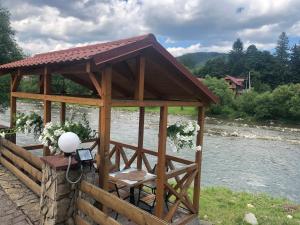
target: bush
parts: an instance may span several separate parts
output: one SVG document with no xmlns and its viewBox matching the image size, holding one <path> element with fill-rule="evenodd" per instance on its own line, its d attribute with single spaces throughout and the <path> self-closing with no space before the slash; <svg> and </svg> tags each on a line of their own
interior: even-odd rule
<svg viewBox="0 0 300 225">
<path fill-rule="evenodd" d="M 234 93 L 228 88 L 228 84 L 222 79 L 218 79 L 214 77 L 207 76 L 204 81 L 204 83 L 215 95 L 219 97 L 220 101 L 218 105 L 213 105 L 209 108 L 209 112 L 212 114 L 217 115 L 227 115 L 233 113 L 234 103 Z"/>
<path fill-rule="evenodd" d="M 259 93 L 253 90 L 246 92 L 235 98 L 233 92 L 228 87 L 227 83 L 222 79 L 207 77 L 204 82 L 212 92 L 220 98 L 220 104 L 216 105 L 212 105 L 209 109 L 208 113 L 214 115 L 220 115 L 232 117 L 250 117 L 259 120 L 269 120 L 274 119 L 281 120 L 300 121 L 300 84 L 292 84 L 279 86 L 271 92 L 269 91 Z"/>
</svg>

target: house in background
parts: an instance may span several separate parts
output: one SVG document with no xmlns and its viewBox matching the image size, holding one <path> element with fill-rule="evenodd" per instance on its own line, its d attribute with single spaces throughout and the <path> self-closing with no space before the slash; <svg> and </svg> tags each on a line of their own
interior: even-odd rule
<svg viewBox="0 0 300 225">
<path fill-rule="evenodd" d="M 232 76 L 228 76 L 228 75 L 224 78 L 225 80 L 229 85 L 229 88 L 237 95 L 243 94 L 241 93 L 244 91 L 245 87 L 245 79 L 243 78 L 237 78 Z"/>
</svg>

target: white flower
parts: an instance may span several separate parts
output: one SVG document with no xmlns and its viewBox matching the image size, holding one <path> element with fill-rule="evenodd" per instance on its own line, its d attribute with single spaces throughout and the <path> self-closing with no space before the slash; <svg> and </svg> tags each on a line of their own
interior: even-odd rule
<svg viewBox="0 0 300 225">
<path fill-rule="evenodd" d="M 197 151 L 201 151 L 202 150 L 202 146 L 199 145 L 198 147 L 197 145 L 195 150 Z"/>
<path fill-rule="evenodd" d="M 0 137 L 5 138 L 5 134 L 6 136 L 5 132 L 1 132 L 0 135 Z"/>
<path fill-rule="evenodd" d="M 288 220 L 289 219 L 293 219 L 293 216 L 291 215 L 287 215 Z"/>
</svg>

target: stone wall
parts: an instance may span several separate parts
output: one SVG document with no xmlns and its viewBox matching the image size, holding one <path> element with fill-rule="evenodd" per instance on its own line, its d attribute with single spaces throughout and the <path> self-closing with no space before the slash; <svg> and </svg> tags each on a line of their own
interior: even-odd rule
<svg viewBox="0 0 300 225">
<path fill-rule="evenodd" d="M 74 224 L 72 217 L 75 209 L 75 201 L 77 193 L 77 187 L 67 182 L 65 177 L 66 171 L 64 170 L 58 170 L 52 167 L 46 164 L 43 165 L 42 192 L 40 201 L 40 205 L 41 211 L 40 210 L 41 217 L 41 225 L 67 224 L 71 225 Z M 70 171 L 70 177 L 78 177 L 80 172 L 76 170 L 74 171 Z"/>
</svg>

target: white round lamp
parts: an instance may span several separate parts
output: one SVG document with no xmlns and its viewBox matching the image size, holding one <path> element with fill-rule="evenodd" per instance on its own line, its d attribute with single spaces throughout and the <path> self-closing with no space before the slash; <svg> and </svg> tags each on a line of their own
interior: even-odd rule
<svg viewBox="0 0 300 225">
<path fill-rule="evenodd" d="M 63 134 L 62 134 L 59 139 L 58 141 L 58 145 L 61 150 L 66 154 L 64 155 L 71 155 L 71 153 L 75 152 L 81 142 L 79 138 L 76 133 L 71 132 L 67 132 Z"/>
</svg>

